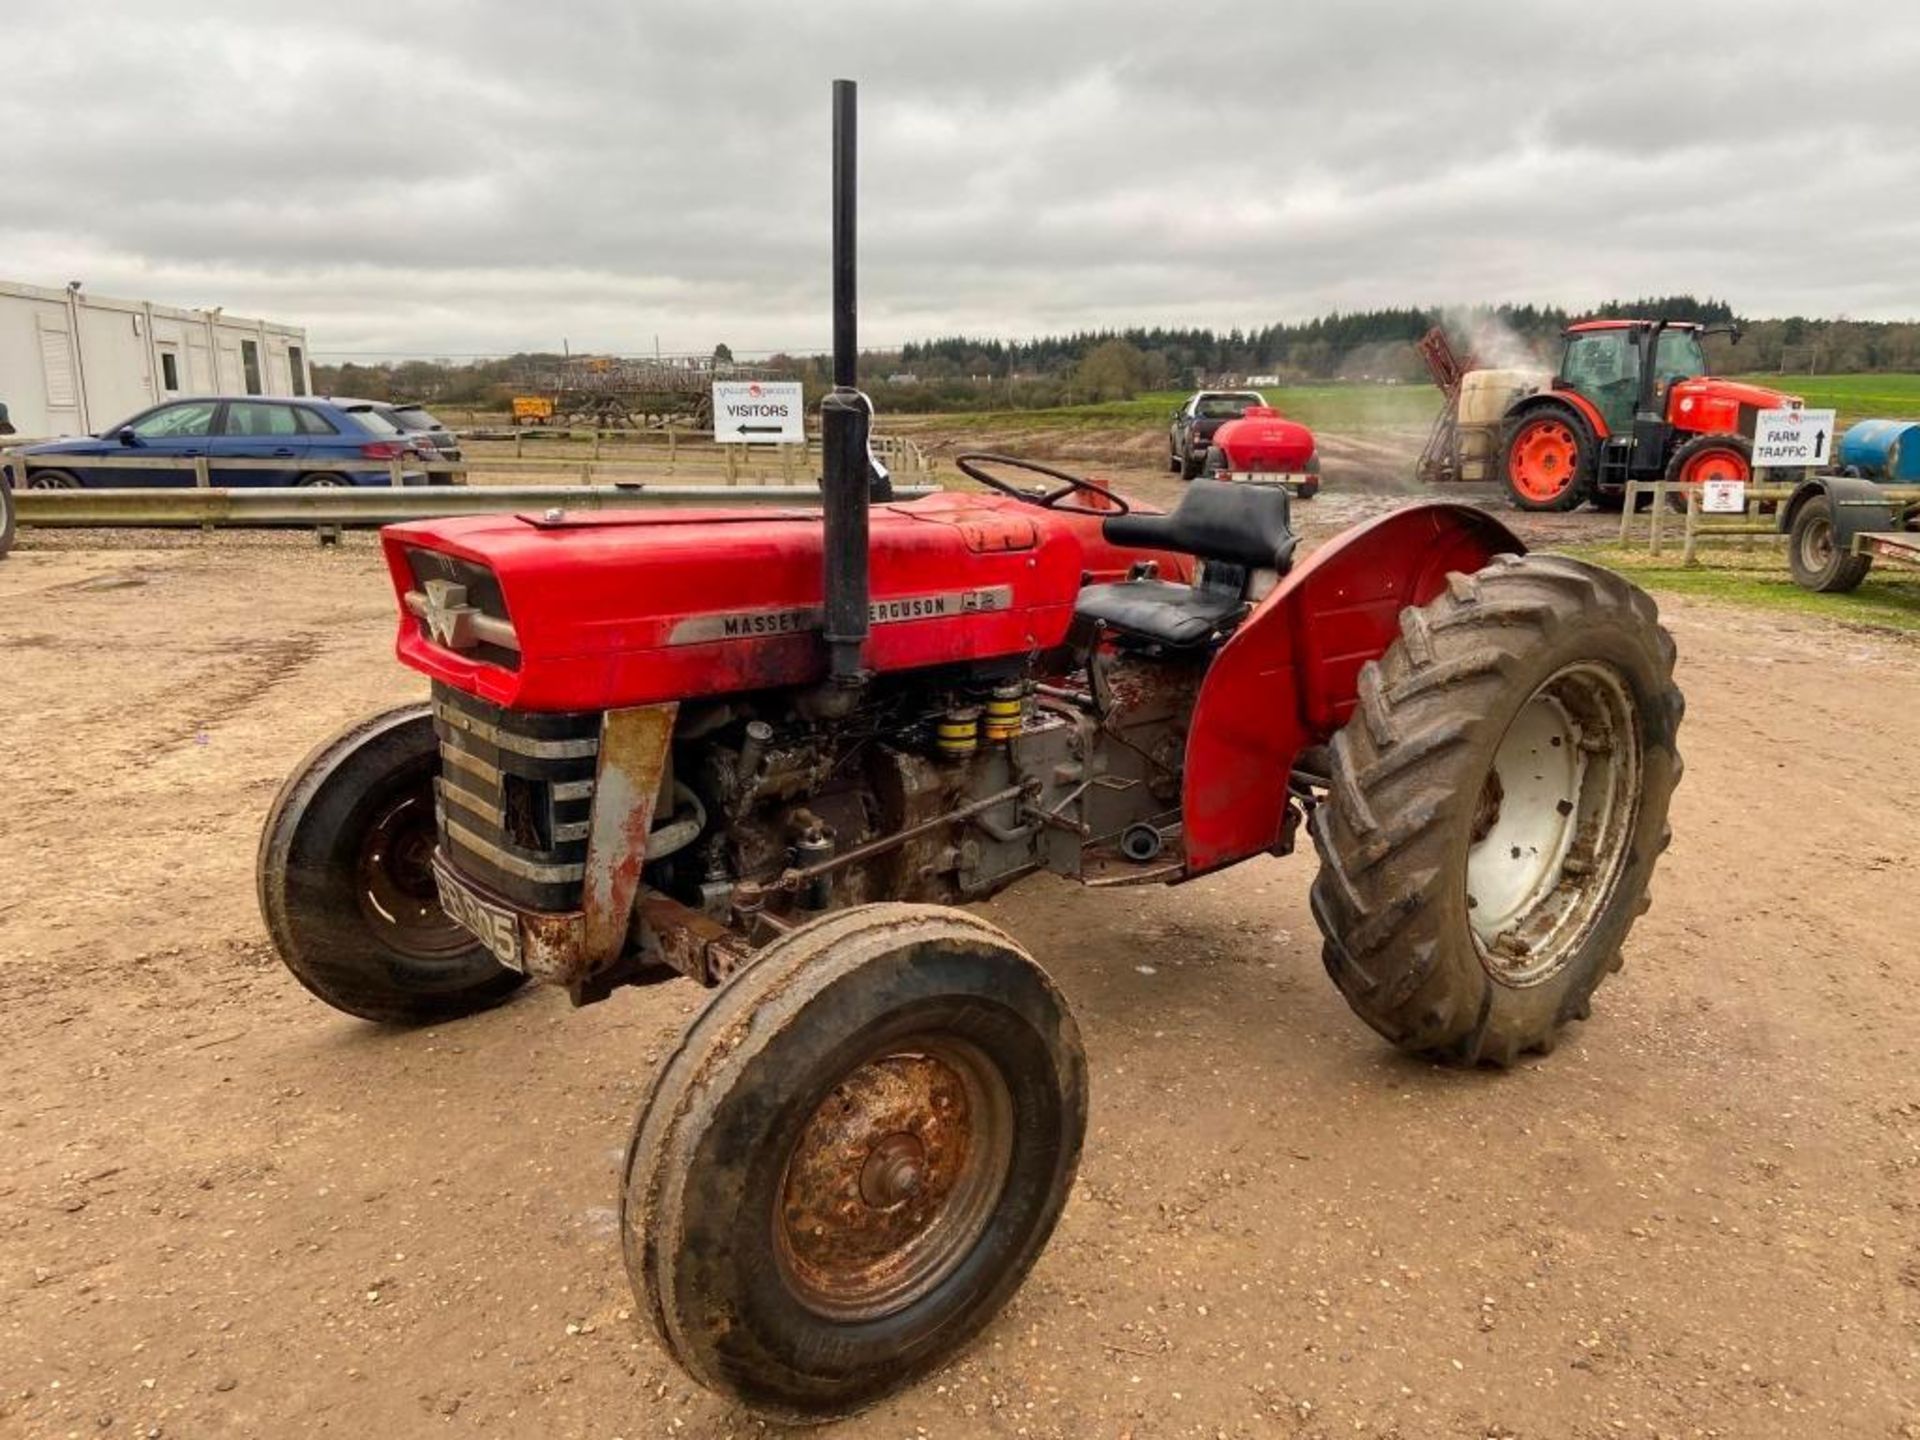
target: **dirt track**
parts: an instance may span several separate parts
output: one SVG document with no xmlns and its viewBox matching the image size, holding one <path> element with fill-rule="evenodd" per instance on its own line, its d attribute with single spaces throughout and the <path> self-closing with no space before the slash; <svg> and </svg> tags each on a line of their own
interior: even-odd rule
<svg viewBox="0 0 1920 1440">
<path fill-rule="evenodd" d="M 1448 1073 L 1400 1059 L 1351 1018 L 1323 974 L 1305 898 L 1312 859 L 1258 862 L 1180 890 L 1092 894 L 1040 879 L 984 908 L 1051 966 L 1076 1004 L 1090 1052 L 1096 1112 L 1080 1185 L 1052 1247 L 1011 1309 L 950 1370 L 834 1434 L 897 1436 L 1920 1436 L 1920 947 L 1912 927 L 1920 822 L 1902 766 L 1920 693 L 1920 648 L 1894 640 L 1690 603 L 1668 604 L 1690 705 L 1673 847 L 1621 974 L 1557 1054 L 1504 1075 Z M 615 1171 L 648 1069 L 698 998 L 679 986 L 631 993 L 578 1013 L 550 992 L 435 1032 L 382 1031 L 333 1014 L 301 992 L 268 953 L 251 892 L 256 829 L 277 783 L 312 742 L 358 714 L 420 693 L 389 657 L 391 600 L 367 539 L 324 553 L 302 539 L 118 545 L 32 536 L 0 569 L 5 884 L 0 896 L 0 1435 L 716 1437 L 758 1428 L 683 1383 L 631 1324 L 615 1229 Z"/>
</svg>

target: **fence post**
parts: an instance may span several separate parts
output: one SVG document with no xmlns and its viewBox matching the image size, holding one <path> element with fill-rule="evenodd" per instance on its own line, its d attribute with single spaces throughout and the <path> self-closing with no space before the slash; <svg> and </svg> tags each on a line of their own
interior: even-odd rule
<svg viewBox="0 0 1920 1440">
<path fill-rule="evenodd" d="M 602 431 L 597 428 L 593 431 L 591 458 L 596 461 L 601 458 Z"/>
<path fill-rule="evenodd" d="M 209 489 L 211 484 L 209 460 L 205 455 L 194 457 L 195 487 L 201 489 Z M 215 527 L 210 523 L 203 523 L 201 528 L 204 533 L 211 533 Z"/>
<path fill-rule="evenodd" d="M 783 444 L 780 448 L 782 464 L 783 483 L 790 487 L 795 483 L 791 446 Z"/>
<path fill-rule="evenodd" d="M 677 430 L 670 424 L 667 428 L 668 452 L 668 471 L 670 475 L 674 473 L 676 468 L 677 446 Z"/>
<path fill-rule="evenodd" d="M 1656 557 L 1662 554 L 1663 524 L 1667 503 L 1667 482 L 1660 480 L 1653 484 L 1654 494 L 1650 530 L 1650 554 Z"/>
<path fill-rule="evenodd" d="M 728 444 L 723 447 L 726 459 L 727 483 L 732 486 L 738 484 L 738 465 L 737 446 Z"/>
<path fill-rule="evenodd" d="M 1696 562 L 1696 555 L 1699 515 L 1699 487 L 1689 485 L 1687 489 L 1685 527 L 1683 549 L 1683 567 L 1692 567 Z"/>
<path fill-rule="evenodd" d="M 403 486 L 402 463 L 400 457 L 396 455 L 388 460 L 390 484 L 395 487 Z"/>
<path fill-rule="evenodd" d="M 1635 511 L 1638 482 L 1630 478 L 1626 483 L 1619 535 L 1619 543 L 1625 545 L 1629 539 L 1631 521 Z"/>
<path fill-rule="evenodd" d="M 516 459 L 524 458 L 524 450 L 525 428 L 516 426 L 514 434 L 515 454 Z"/>
</svg>

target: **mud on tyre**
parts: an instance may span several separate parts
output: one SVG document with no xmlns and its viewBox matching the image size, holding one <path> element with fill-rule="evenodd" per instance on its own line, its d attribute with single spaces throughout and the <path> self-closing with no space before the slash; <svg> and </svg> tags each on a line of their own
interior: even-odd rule
<svg viewBox="0 0 1920 1440">
<path fill-rule="evenodd" d="M 1357 710 L 1331 746 L 1332 788 L 1310 826 L 1322 861 L 1311 895 L 1328 970 L 1357 1015 L 1409 1052 L 1461 1063 L 1509 1064 L 1528 1050 L 1549 1049 L 1566 1020 L 1587 1018 L 1591 993 L 1621 962 L 1621 946 L 1634 919 L 1647 908 L 1652 867 L 1668 842 L 1667 811 L 1682 766 L 1674 742 L 1684 703 L 1672 679 L 1674 647 L 1649 596 L 1615 574 L 1561 556 L 1509 554 L 1475 575 L 1450 575 L 1446 589 L 1427 606 L 1402 611 L 1400 637 L 1359 675 Z"/>
<path fill-rule="evenodd" d="M 662 1347 L 696 1380 L 769 1416 L 810 1423 L 851 1413 L 934 1368 L 994 1317 L 1040 1254 L 1069 1195 L 1086 1126 L 1086 1071 L 1077 1031 L 1058 989 L 1025 951 L 987 922 L 946 907 L 881 902 L 830 914 L 774 941 L 695 1019 L 654 1081 L 628 1151 L 621 1220 L 627 1267 L 642 1313 Z"/>
</svg>

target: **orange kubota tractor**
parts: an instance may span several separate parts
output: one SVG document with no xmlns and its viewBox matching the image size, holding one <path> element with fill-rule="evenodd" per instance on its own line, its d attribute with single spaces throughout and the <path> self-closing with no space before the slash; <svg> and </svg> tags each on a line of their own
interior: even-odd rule
<svg viewBox="0 0 1920 1440">
<path fill-rule="evenodd" d="M 1702 338 L 1716 328 L 1668 320 L 1587 320 L 1566 328 L 1558 371 L 1487 367 L 1457 358 L 1444 332 L 1435 327 L 1419 345 L 1445 403 L 1418 466 L 1419 479 L 1431 482 L 1499 480 L 1520 509 L 1535 511 L 1570 511 L 1589 499 L 1605 509 L 1621 506 L 1628 480 L 1698 484 L 1710 479 L 1749 479 L 1755 417 L 1763 409 L 1799 406 L 1799 398 L 1762 387 L 1709 375 Z"/>
</svg>

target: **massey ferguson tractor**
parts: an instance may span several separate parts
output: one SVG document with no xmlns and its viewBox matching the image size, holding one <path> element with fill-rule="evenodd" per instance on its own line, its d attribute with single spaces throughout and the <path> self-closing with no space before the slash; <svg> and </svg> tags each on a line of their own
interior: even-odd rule
<svg viewBox="0 0 1920 1440">
<path fill-rule="evenodd" d="M 1449 503 L 1413 504 L 1298 557 L 1284 486 L 1196 479 L 1170 513 L 1149 513 L 1094 481 L 1021 460 L 966 456 L 977 491 L 897 501 L 867 445 L 872 409 L 855 387 L 853 87 L 835 84 L 834 388 L 824 401 L 823 509 L 514 514 L 405 524 L 384 531 L 403 662 L 431 680 L 431 700 L 370 716 L 315 749 L 274 801 L 259 850 L 259 895 L 274 944 L 298 980 L 337 1009 L 381 1023 L 440 1023 L 499 1003 L 530 979 L 596 1002 L 620 987 L 681 977 L 711 993 L 658 1072 L 633 1126 L 622 1197 L 624 1256 L 644 1327 L 693 1379 L 766 1415 L 798 1422 L 848 1413 L 939 1365 L 995 1316 L 1036 1261 L 1068 1200 L 1087 1124 L 1087 1069 L 1073 1015 L 1054 980 L 1016 940 L 961 907 L 1044 870 L 1096 887 L 1184 883 L 1295 848 L 1304 825 L 1320 857 L 1311 899 L 1331 977 L 1361 1019 L 1406 1051 L 1461 1065 L 1508 1065 L 1583 1018 L 1647 900 L 1679 766 L 1673 648 L 1648 597 L 1615 574 L 1524 548 L 1489 515 Z"/>
<path fill-rule="evenodd" d="M 1532 511 L 1569 511 L 1590 500 L 1603 508 L 1620 508 L 1628 480 L 1661 480 L 1694 486 L 1712 479 L 1750 479 L 1753 432 L 1760 410 L 1800 405 L 1799 398 L 1747 383 L 1710 376 L 1701 341 L 1712 328 L 1677 321 L 1589 320 L 1566 328 L 1558 372 L 1489 368 L 1457 358 L 1443 330 L 1435 328 L 1419 344 L 1444 405 L 1418 464 L 1418 477 L 1429 483 L 1500 480 L 1517 508 Z"/>
</svg>

